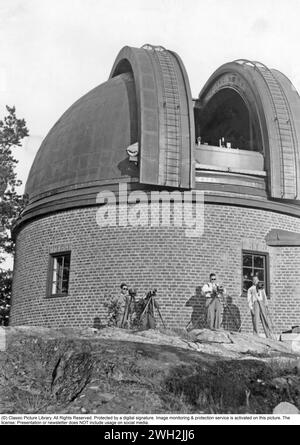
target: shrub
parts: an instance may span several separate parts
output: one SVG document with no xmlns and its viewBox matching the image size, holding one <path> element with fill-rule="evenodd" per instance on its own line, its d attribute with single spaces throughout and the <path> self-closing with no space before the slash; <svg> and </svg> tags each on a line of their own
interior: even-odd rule
<svg viewBox="0 0 300 445">
<path fill-rule="evenodd" d="M 110 297 L 109 301 L 106 301 L 103 306 L 107 308 L 107 316 L 106 318 L 108 327 L 109 326 L 117 326 L 118 322 L 118 321 L 122 315 L 122 313 L 121 302 L 115 297 Z"/>
</svg>

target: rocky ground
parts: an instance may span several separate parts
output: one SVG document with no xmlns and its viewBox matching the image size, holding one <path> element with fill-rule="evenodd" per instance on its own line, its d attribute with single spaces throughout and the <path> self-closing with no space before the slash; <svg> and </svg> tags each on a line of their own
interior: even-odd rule
<svg viewBox="0 0 300 445">
<path fill-rule="evenodd" d="M 135 332 L 114 328 L 106 328 L 99 330 L 62 329 L 56 330 L 37 327 L 17 327 L 13 328 L 1 328 L 2 340 L 5 335 L 6 349 L 0 353 L 0 413 L 78 413 L 127 414 L 190 413 L 271 413 L 280 402 L 290 402 L 295 410 L 300 409 L 300 357 L 292 353 L 285 344 L 248 335 L 225 331 L 194 330 L 188 333 L 184 331 L 151 330 Z"/>
</svg>

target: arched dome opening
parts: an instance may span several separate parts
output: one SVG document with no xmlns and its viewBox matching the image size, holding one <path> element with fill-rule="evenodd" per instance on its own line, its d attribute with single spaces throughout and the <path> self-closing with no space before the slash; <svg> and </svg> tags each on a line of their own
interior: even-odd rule
<svg viewBox="0 0 300 445">
<path fill-rule="evenodd" d="M 262 138 L 259 125 L 257 125 L 257 118 L 256 114 L 238 92 L 231 88 L 225 88 L 218 91 L 202 108 L 195 108 L 195 117 L 196 137 L 201 137 L 201 143 L 216 146 L 221 145 L 244 150 L 249 150 L 259 152 L 263 152 L 263 147 Z"/>
</svg>

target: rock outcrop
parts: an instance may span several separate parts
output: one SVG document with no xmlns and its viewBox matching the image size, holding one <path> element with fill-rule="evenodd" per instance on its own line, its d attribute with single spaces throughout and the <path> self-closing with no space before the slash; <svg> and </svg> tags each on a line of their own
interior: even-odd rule
<svg viewBox="0 0 300 445">
<path fill-rule="evenodd" d="M 50 329 L 39 327 L 10 327 L 1 329 L 4 347 L 0 354 L 0 413 L 151 413 L 201 412 L 208 413 L 271 413 L 280 402 L 288 402 L 300 409 L 300 379 L 299 358 L 283 343 L 250 335 L 224 331 L 196 330 L 189 332 L 151 330 L 134 332 L 116 328 L 92 329 Z"/>
</svg>

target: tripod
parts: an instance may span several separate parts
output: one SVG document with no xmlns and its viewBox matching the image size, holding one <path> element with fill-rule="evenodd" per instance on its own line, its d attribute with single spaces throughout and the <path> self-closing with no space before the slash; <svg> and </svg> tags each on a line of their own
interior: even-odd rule
<svg viewBox="0 0 300 445">
<path fill-rule="evenodd" d="M 148 293 L 146 297 L 148 300 L 144 309 L 141 315 L 141 320 L 146 316 L 144 315 L 149 315 L 149 314 L 154 317 L 154 308 L 156 309 L 160 319 L 162 323 L 164 328 L 166 329 L 166 325 L 165 324 L 159 308 L 159 306 L 155 299 L 156 292 L 150 291 Z"/>
<path fill-rule="evenodd" d="M 236 317 L 235 316 L 232 312 L 229 306 L 225 301 L 224 291 L 219 291 L 221 292 L 215 293 L 213 298 L 219 298 L 220 301 L 223 307 L 223 318 L 224 316 L 225 307 L 227 309 L 229 314 L 235 325 L 238 332 L 241 328 L 241 325 L 236 321 Z M 198 325 L 200 321 L 202 322 L 204 321 L 203 325 L 207 326 L 207 317 L 203 314 L 201 314 L 194 323 L 191 319 L 188 323 L 185 328 L 188 331 L 191 324 L 192 324 L 196 327 Z M 224 319 L 221 324 L 224 326 Z"/>
</svg>

